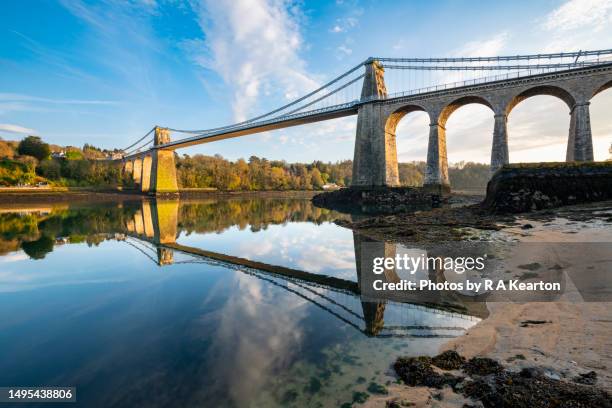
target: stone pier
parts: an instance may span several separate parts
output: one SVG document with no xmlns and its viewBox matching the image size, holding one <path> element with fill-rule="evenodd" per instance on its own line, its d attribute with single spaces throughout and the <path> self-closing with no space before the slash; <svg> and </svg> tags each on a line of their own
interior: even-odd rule
<svg viewBox="0 0 612 408">
<path fill-rule="evenodd" d="M 174 151 L 170 150 L 162 150 L 158 149 L 153 151 L 152 156 L 151 181 L 149 193 L 153 195 L 165 195 L 178 194 L 178 189 Z"/>
<path fill-rule="evenodd" d="M 394 133 L 386 132 L 385 127 L 386 116 L 384 114 L 382 106 L 377 104 L 366 104 L 359 107 L 358 113 L 356 137 L 354 153 L 352 187 L 358 187 L 362 188 L 384 186 L 399 186 L 399 174 L 397 160 L 397 153 L 395 137 Z M 369 60 L 365 67 L 365 74 L 361 96 L 361 100 L 383 100 L 387 97 L 387 93 L 384 81 L 384 70 L 381 64 L 374 60 Z"/>
<path fill-rule="evenodd" d="M 142 193 L 146 193 L 150 190 L 151 184 L 152 155 L 146 155 L 142 160 L 141 177 L 141 181 L 140 185 Z"/>
<path fill-rule="evenodd" d="M 133 169 L 133 178 L 134 182 L 137 186 L 141 186 L 142 168 L 142 158 L 136 158 L 135 160 L 134 158 Z"/>
<path fill-rule="evenodd" d="M 450 190 L 450 184 L 448 172 L 448 166 L 446 140 L 446 132 L 445 127 L 438 122 L 430 124 L 426 169 L 424 183 L 424 187 L 431 188 L 438 188 L 444 191 Z"/>
<path fill-rule="evenodd" d="M 491 171 L 492 173 L 496 171 L 500 168 L 509 163 L 508 135 L 507 134 L 507 114 L 496 114 L 495 117 L 492 148 L 491 155 Z"/>
<path fill-rule="evenodd" d="M 594 159 L 589 107 L 590 101 L 577 102 L 573 107 L 571 111 L 570 126 L 568 144 L 566 157 L 566 161 L 593 161 Z"/>
</svg>

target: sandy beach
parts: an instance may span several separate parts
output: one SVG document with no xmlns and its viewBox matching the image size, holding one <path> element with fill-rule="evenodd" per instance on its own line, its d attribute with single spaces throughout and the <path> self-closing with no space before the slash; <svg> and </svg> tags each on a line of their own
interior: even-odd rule
<svg viewBox="0 0 612 408">
<path fill-rule="evenodd" d="M 490 315 L 460 337 L 455 338 L 444 344 L 439 351 L 453 350 L 465 357 L 483 356 L 497 360 L 513 372 L 528 367 L 537 367 L 551 378 L 570 381 L 580 375 L 593 371 L 597 374 L 596 387 L 612 392 L 612 316 L 609 302 L 587 301 L 567 274 L 566 287 L 560 298 L 550 302 L 506 302 L 488 301 L 487 305 Z M 612 224 L 607 216 L 612 215 L 612 206 L 610 202 L 560 209 L 556 216 L 537 214 L 522 216 L 492 234 L 525 243 L 599 243 L 612 242 Z M 371 397 L 363 407 L 384 407 L 392 401 L 404 406 L 429 407 L 462 407 L 464 403 L 475 404 L 446 386 L 443 390 L 425 387 L 412 387 L 401 384 L 390 384 L 388 395 Z M 584 265 L 584 273 L 611 273 L 612 254 L 608 253 L 592 262 L 599 265 L 599 271 L 592 266 Z M 525 263 L 526 259 L 510 260 L 514 263 Z M 570 259 L 574 254 L 562 254 Z M 516 271 L 516 264 L 509 267 Z"/>
</svg>

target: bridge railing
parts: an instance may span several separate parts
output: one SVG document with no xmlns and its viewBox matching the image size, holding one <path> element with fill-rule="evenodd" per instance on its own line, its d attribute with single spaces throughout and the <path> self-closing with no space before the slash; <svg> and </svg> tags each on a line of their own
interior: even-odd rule
<svg viewBox="0 0 612 408">
<path fill-rule="evenodd" d="M 468 71 L 472 74 L 489 70 L 494 71 L 505 70 L 503 74 L 480 76 L 454 81 L 408 89 L 400 85 L 404 90 L 389 93 L 387 97 L 391 98 L 409 96 L 441 91 L 493 82 L 515 79 L 542 74 L 548 74 L 567 70 L 591 67 L 608 64 L 612 62 L 609 50 L 606 50 L 604 55 L 602 50 L 596 58 L 587 60 L 553 64 L 507 65 L 486 65 L 472 66 L 468 65 L 462 66 L 444 66 L 396 65 L 398 59 L 391 59 L 393 64 L 382 64 L 387 70 L 401 70 L 403 75 L 405 71 L 454 71 Z M 393 88 L 393 81 L 402 82 L 403 78 L 399 79 L 386 75 L 387 89 Z M 475 57 L 475 62 L 482 61 Z M 412 59 L 405 60 L 414 63 Z M 574 55 L 572 54 L 558 54 L 562 55 Z M 424 59 L 420 61 L 431 61 Z"/>
</svg>

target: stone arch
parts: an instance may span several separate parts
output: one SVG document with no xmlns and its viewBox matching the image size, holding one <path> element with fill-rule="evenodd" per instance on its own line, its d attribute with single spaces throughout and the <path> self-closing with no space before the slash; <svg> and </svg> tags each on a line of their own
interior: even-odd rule
<svg viewBox="0 0 612 408">
<path fill-rule="evenodd" d="M 410 104 L 401 107 L 397 109 L 388 116 L 385 122 L 385 133 L 395 135 L 397 126 L 403 117 L 410 113 L 419 111 L 423 112 L 428 113 L 426 109 L 419 105 L 414 104 Z"/>
<path fill-rule="evenodd" d="M 512 110 L 521 102 L 533 96 L 546 95 L 556 97 L 564 101 L 570 110 L 571 110 L 577 102 L 570 92 L 558 86 L 546 85 L 539 85 L 525 90 L 512 98 L 505 109 L 505 114 L 509 115 Z"/>
<path fill-rule="evenodd" d="M 471 96 L 466 96 L 458 98 L 446 105 L 441 111 L 438 117 L 438 121 L 437 122 L 440 126 L 445 127 L 447 121 L 451 114 L 463 106 L 470 104 L 480 104 L 489 107 L 493 112 L 494 109 L 491 103 L 485 98 L 480 96 L 473 95 Z"/>
<path fill-rule="evenodd" d="M 609 81 L 605 83 L 595 90 L 591 96 L 591 98 L 595 97 L 598 94 L 610 88 L 612 88 L 612 80 Z"/>
</svg>

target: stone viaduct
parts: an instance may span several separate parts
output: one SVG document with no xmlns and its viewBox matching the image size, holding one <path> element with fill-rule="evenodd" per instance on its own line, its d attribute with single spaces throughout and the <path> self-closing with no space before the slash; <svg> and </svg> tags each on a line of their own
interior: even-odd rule
<svg viewBox="0 0 612 408">
<path fill-rule="evenodd" d="M 447 120 L 454 111 L 465 105 L 473 103 L 481 104 L 490 108 L 495 120 L 491 156 L 491 170 L 495 171 L 509 162 L 507 120 L 512 109 L 523 100 L 536 95 L 550 95 L 561 99 L 567 106 L 571 116 L 566 157 L 566 161 L 592 161 L 594 157 L 589 112 L 590 101 L 593 96 L 612 86 L 612 66 L 608 65 L 505 80 L 404 97 L 387 98 L 383 67 L 374 60 L 367 64 L 361 99 L 372 101 L 359 105 L 353 169 L 353 186 L 363 187 L 378 186 L 399 186 L 396 140 L 396 127 L 403 116 L 415 111 L 422 111 L 428 114 L 430 121 L 425 185 L 449 189 L 449 180 L 445 128 Z"/>
<path fill-rule="evenodd" d="M 567 106 L 571 117 L 567 146 L 566 161 L 592 161 L 594 157 L 589 111 L 590 100 L 599 93 L 612 86 L 612 62 L 567 70 L 456 87 L 407 96 L 388 96 L 385 84 L 383 65 L 370 58 L 365 64 L 365 72 L 360 101 L 342 105 L 336 109 L 299 116 L 285 117 L 274 121 L 256 122 L 246 127 L 236 127 L 208 136 L 193 137 L 182 140 L 170 141 L 169 129 L 155 127 L 153 148 L 144 152 L 139 152 L 123 158 L 124 171 L 131 174 L 135 183 L 143 193 L 153 195 L 177 194 L 178 190 L 174 154 L 174 149 L 260 132 L 352 115 L 358 115 L 354 154 L 352 188 L 372 188 L 399 185 L 399 176 L 396 143 L 396 127 L 403 116 L 416 111 L 426 112 L 430 118 L 425 187 L 446 192 L 450 189 L 445 128 L 448 119 L 453 112 L 464 105 L 475 103 L 487 106 L 494 117 L 494 128 L 492 137 L 491 168 L 493 172 L 509 162 L 507 122 L 509 113 L 522 101 L 535 95 L 549 95 L 561 99 Z"/>
</svg>

